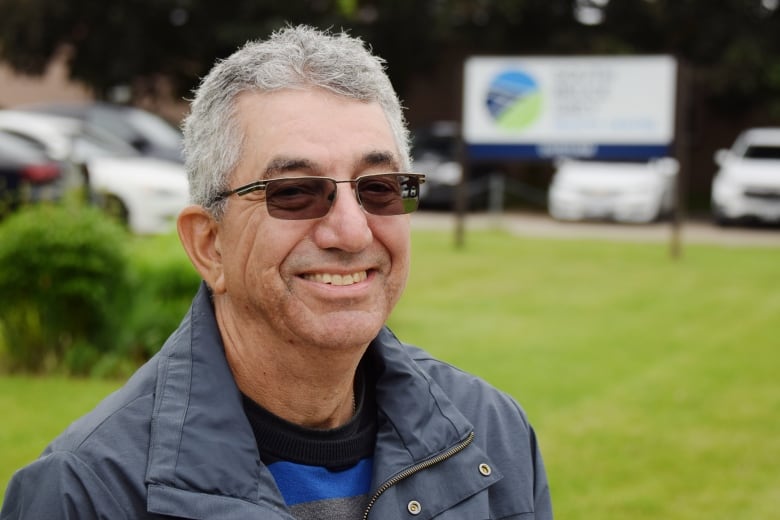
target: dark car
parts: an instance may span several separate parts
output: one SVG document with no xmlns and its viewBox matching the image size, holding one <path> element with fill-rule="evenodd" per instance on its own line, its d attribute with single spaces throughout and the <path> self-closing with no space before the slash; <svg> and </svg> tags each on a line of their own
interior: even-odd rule
<svg viewBox="0 0 780 520">
<path fill-rule="evenodd" d="M 426 175 L 426 182 L 421 186 L 420 205 L 421 209 L 450 210 L 455 208 L 462 177 L 462 169 L 458 155 L 458 149 L 460 137 L 460 129 L 458 123 L 451 121 L 436 121 L 426 126 L 413 129 L 411 133 L 412 153 L 412 170 Z M 491 174 L 498 170 L 495 165 L 486 163 L 475 163 L 470 165 L 469 180 L 464 186 L 467 206 L 468 210 L 482 210 L 488 206 Z"/>
<path fill-rule="evenodd" d="M 123 140 L 143 155 L 183 163 L 182 148 L 182 135 L 178 128 L 153 113 L 131 106 L 100 102 L 83 102 L 81 103 L 48 103 L 17 107 L 16 110 L 30 111 L 78 119 L 103 130 Z"/>
<path fill-rule="evenodd" d="M 457 159 L 457 151 L 459 127 L 456 123 L 447 121 L 439 121 L 425 127 L 415 129 L 411 132 L 412 140 L 412 154 L 413 170 L 426 174 L 426 183 L 421 186 L 420 206 L 424 209 L 452 209 L 455 203 L 456 193 L 461 180 L 461 167 Z"/>
<path fill-rule="evenodd" d="M 60 163 L 51 160 L 41 148 L 24 138 L 4 131 L 0 131 L 0 217 L 5 215 L 23 203 L 59 199 L 62 190 L 60 184 L 63 174 L 63 170 Z"/>
</svg>

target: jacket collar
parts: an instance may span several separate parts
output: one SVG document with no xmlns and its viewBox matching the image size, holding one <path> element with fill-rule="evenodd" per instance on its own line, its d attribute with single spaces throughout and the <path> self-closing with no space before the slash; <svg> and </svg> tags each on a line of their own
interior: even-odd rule
<svg viewBox="0 0 780 520">
<path fill-rule="evenodd" d="M 157 498 L 154 512 L 170 514 L 166 501 L 172 504 L 175 498 L 179 508 L 187 505 L 180 494 L 190 492 L 214 494 L 239 499 L 243 502 L 264 503 L 268 508 L 279 511 L 285 510 L 281 496 L 267 491 L 276 489 L 272 476 L 260 461 L 255 439 L 243 409 L 241 396 L 226 360 L 208 289 L 202 284 L 186 317 L 158 355 L 158 374 L 146 481 Z M 381 468 L 374 478 L 376 484 L 402 469 L 443 451 L 464 439 L 472 429 L 468 421 L 458 412 L 439 386 L 412 360 L 409 347 L 402 345 L 389 329 L 384 328 L 370 346 L 367 355 L 372 356 L 378 375 L 376 394 L 379 419 L 374 468 Z"/>
<path fill-rule="evenodd" d="M 400 342 L 388 328 L 383 328 L 370 346 L 367 354 L 373 356 L 379 373 L 376 391 L 379 420 L 375 459 L 385 463 L 379 466 L 384 474 L 374 476 L 384 480 L 404 468 L 422 461 L 446 450 L 465 439 L 474 428 L 455 407 L 443 391 L 413 359 L 412 353 L 422 352 Z"/>
<path fill-rule="evenodd" d="M 146 482 L 157 493 L 162 510 L 152 512 L 168 513 L 166 505 L 180 495 L 177 491 L 190 491 L 227 496 L 250 502 L 268 501 L 273 508 L 284 509 L 283 501 L 278 494 L 259 495 L 258 489 L 276 489 L 272 476 L 261 464 L 253 433 L 242 407 L 241 395 L 227 363 L 208 288 L 202 283 L 190 309 L 180 326 L 168 340 L 159 353 L 157 384 L 151 426 L 150 446 Z M 188 500 L 179 499 L 177 507 L 187 507 Z M 165 497 L 165 490 L 170 490 L 170 496 Z"/>
</svg>

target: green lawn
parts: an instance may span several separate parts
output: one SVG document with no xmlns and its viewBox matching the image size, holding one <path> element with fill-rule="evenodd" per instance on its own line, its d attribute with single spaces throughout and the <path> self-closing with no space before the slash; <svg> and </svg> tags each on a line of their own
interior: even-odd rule
<svg viewBox="0 0 780 520">
<path fill-rule="evenodd" d="M 469 232 L 465 250 L 453 250 L 451 232 L 415 231 L 413 272 L 406 293 L 390 322 L 401 339 L 419 344 L 446 360 L 478 374 L 515 396 L 523 404 L 539 434 L 549 474 L 557 519 L 756 519 L 773 517 L 780 495 L 780 249 L 686 245 L 682 260 L 670 261 L 666 245 L 517 238 L 499 231 Z M 37 454 L 49 438 L 119 383 L 54 379 L 0 378 L 0 490 L 14 469 Z"/>
<path fill-rule="evenodd" d="M 69 423 L 99 402 L 102 398 L 120 386 L 121 382 L 53 377 L 0 376 L 0 440 L 0 489 L 5 490 L 8 481 L 15 470 L 35 458 L 51 439 L 67 427 Z"/>
</svg>

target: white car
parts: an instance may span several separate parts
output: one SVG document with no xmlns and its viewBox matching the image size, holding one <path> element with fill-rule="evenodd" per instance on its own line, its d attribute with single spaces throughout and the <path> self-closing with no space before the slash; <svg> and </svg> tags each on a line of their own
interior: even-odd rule
<svg viewBox="0 0 780 520">
<path fill-rule="evenodd" d="M 669 214 L 673 210 L 676 178 L 679 167 L 678 162 L 672 158 L 667 157 L 644 162 L 618 162 L 565 159 L 559 160 L 548 191 L 548 210 L 554 219 L 565 220 L 610 219 L 618 222 L 637 223 L 652 222 Z"/>
<path fill-rule="evenodd" d="M 714 218 L 720 225 L 743 219 L 755 219 L 765 222 L 780 222 L 780 127 L 777 128 L 755 128 L 749 129 L 740 134 L 731 148 L 718 150 L 715 154 L 715 162 L 720 167 L 712 182 L 711 197 Z"/>
<path fill-rule="evenodd" d="M 80 166 L 85 170 L 90 191 L 99 205 L 125 221 L 132 232 L 139 234 L 158 234 L 172 231 L 178 213 L 189 203 L 188 182 L 182 163 L 142 156 L 123 142 L 82 122 L 67 118 L 9 110 L 0 110 L 0 129 L 26 138 L 37 143 L 54 159 L 67 161 Z M 75 185 L 82 181 L 71 174 L 70 182 Z"/>
</svg>

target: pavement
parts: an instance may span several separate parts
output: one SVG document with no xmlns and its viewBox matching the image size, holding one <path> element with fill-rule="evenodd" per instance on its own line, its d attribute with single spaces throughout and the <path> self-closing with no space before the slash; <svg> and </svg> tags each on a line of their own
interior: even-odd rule
<svg viewBox="0 0 780 520">
<path fill-rule="evenodd" d="M 684 221 L 679 230 L 675 230 L 671 222 L 667 221 L 647 224 L 627 224 L 608 222 L 567 222 L 557 221 L 544 214 L 515 212 L 467 214 L 462 223 L 464 231 L 479 229 L 501 229 L 520 236 L 562 239 L 600 239 L 639 242 L 667 242 L 671 244 L 676 238 L 683 247 L 685 243 L 708 244 L 736 247 L 752 246 L 780 248 L 780 225 L 772 226 L 736 226 L 722 227 L 705 220 L 692 219 Z M 418 211 L 412 215 L 412 227 L 418 229 L 457 230 L 458 218 L 451 212 Z"/>
</svg>

